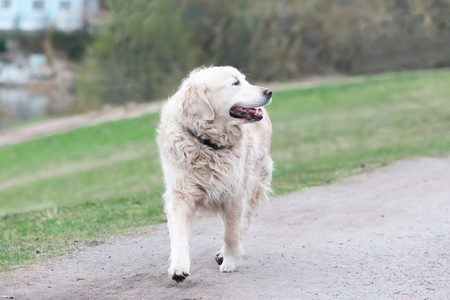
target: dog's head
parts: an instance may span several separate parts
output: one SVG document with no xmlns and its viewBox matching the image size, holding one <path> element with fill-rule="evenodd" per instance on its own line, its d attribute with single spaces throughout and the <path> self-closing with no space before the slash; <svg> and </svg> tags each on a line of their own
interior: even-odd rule
<svg viewBox="0 0 450 300">
<path fill-rule="evenodd" d="M 264 116 L 261 107 L 270 103 L 272 98 L 272 92 L 266 88 L 252 85 L 246 81 L 245 76 L 233 67 L 226 66 L 224 67 L 219 67 L 199 68 L 192 71 L 188 77 L 184 80 L 178 93 L 181 104 L 183 117 L 197 123 L 202 122 L 211 121 L 222 122 L 230 124 L 239 124 L 255 122 L 262 120 Z"/>
</svg>

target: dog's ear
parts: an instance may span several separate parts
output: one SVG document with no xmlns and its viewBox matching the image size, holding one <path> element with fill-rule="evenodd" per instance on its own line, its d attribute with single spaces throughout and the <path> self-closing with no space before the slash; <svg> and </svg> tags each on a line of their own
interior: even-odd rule
<svg viewBox="0 0 450 300">
<path fill-rule="evenodd" d="M 210 120 L 214 120 L 215 114 L 207 95 L 207 88 L 205 82 L 197 79 L 189 78 L 184 82 L 180 91 L 181 93 L 181 100 L 183 113 L 186 117 L 191 116 L 195 119 Z"/>
</svg>

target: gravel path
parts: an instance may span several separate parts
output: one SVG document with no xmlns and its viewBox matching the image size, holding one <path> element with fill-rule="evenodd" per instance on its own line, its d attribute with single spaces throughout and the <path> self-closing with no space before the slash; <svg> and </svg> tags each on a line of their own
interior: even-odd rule
<svg viewBox="0 0 450 300">
<path fill-rule="evenodd" d="M 47 262 L 20 268 L 0 275 L 0 298 L 21 299 L 449 299 L 450 291 L 450 158 L 441 159 L 422 158 L 399 162 L 367 174 L 357 176 L 338 183 L 273 198 L 270 206 L 264 207 L 258 219 L 252 224 L 244 244 L 246 252 L 239 273 L 221 274 L 214 260 L 214 254 L 220 248 L 222 231 L 219 220 L 211 216 L 202 216 L 196 221 L 193 240 L 191 277 L 178 286 L 167 276 L 169 243 L 167 229 L 162 225 L 144 228 L 144 234 L 118 236 L 110 243 L 85 247 L 75 255 L 51 259 Z"/>
<path fill-rule="evenodd" d="M 107 122 L 130 118 L 135 118 L 145 114 L 151 113 L 159 111 L 162 105 L 162 101 L 150 102 L 152 103 L 139 104 L 117 107 L 106 107 L 102 110 L 95 111 L 88 113 L 67 117 L 63 117 L 24 125 L 10 129 L 0 130 L 0 146 L 8 145 L 35 138 L 68 131 L 81 127 L 94 125 Z"/>
</svg>

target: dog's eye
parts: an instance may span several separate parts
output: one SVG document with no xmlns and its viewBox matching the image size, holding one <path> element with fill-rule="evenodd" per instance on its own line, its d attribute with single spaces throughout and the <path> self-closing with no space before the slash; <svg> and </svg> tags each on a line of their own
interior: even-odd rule
<svg viewBox="0 0 450 300">
<path fill-rule="evenodd" d="M 237 78 L 236 81 L 234 81 L 232 85 L 235 86 L 236 86 L 240 85 L 240 82 Z"/>
</svg>

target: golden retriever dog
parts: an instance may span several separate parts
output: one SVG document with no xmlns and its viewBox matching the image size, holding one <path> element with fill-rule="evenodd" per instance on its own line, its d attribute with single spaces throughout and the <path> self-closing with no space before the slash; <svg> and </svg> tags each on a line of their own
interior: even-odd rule
<svg viewBox="0 0 450 300">
<path fill-rule="evenodd" d="M 166 187 L 164 196 L 171 246 L 169 276 L 177 282 L 182 282 L 190 273 L 190 233 L 194 215 L 200 208 L 214 211 L 222 220 L 224 227 L 224 245 L 215 257 L 221 272 L 233 272 L 238 270 L 243 253 L 241 239 L 250 222 L 250 218 L 258 213 L 260 203 L 268 199 L 272 174 L 273 163 L 269 154 L 272 128 L 267 112 L 263 107 L 271 102 L 272 93 L 269 89 L 249 84 L 242 73 L 232 67 L 203 67 L 195 69 L 182 83 L 177 92 L 167 100 L 162 109 L 157 139 Z"/>
</svg>

